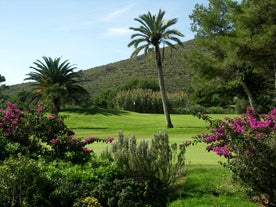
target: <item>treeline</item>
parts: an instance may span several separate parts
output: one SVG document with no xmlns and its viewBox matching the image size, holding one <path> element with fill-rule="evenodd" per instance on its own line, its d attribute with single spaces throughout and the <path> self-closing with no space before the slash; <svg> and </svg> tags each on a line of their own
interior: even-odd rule
<svg viewBox="0 0 276 207">
<path fill-rule="evenodd" d="M 142 113 L 163 113 L 162 102 L 160 95 L 159 87 L 157 81 L 148 79 L 133 79 L 122 86 L 115 88 L 104 90 L 96 96 L 91 99 L 91 104 L 98 107 L 132 111 Z M 182 91 L 173 93 L 171 92 L 167 93 L 167 97 L 170 113 L 184 113 L 186 114 L 200 111 L 204 111 L 208 113 L 235 113 L 235 108 L 211 107 L 204 107 L 197 104 L 191 103 L 191 98 L 188 93 Z"/>
</svg>

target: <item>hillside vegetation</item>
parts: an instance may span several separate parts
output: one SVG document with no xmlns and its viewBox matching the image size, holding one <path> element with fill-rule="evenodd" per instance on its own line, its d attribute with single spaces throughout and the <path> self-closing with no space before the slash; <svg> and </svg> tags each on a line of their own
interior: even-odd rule
<svg viewBox="0 0 276 207">
<path fill-rule="evenodd" d="M 80 85 L 87 89 L 92 97 L 98 94 L 103 90 L 111 88 L 120 86 L 133 79 L 139 78 L 144 79 L 158 80 L 157 76 L 157 72 L 155 64 L 155 58 L 153 53 L 148 53 L 150 54 L 140 56 L 136 58 L 131 58 L 108 64 L 80 71 L 81 76 L 80 79 Z M 193 47 L 193 41 L 184 42 L 184 46 L 179 48 L 178 50 L 171 50 L 167 48 L 165 49 L 164 68 L 164 75 L 166 84 L 166 88 L 168 92 L 188 91 L 190 87 L 190 81 L 191 77 L 189 71 L 187 71 L 184 59 L 182 54 L 188 53 Z M 23 83 L 21 84 L 13 85 L 8 88 L 5 92 L 10 95 L 16 95 L 19 91 L 24 90 L 26 91 L 31 90 L 30 83 Z"/>
</svg>

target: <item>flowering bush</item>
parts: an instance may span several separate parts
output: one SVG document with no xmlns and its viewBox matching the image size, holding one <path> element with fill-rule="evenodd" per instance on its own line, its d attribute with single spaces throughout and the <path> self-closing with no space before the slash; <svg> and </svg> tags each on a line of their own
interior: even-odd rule
<svg viewBox="0 0 276 207">
<path fill-rule="evenodd" d="M 84 141 L 81 140 L 73 137 L 72 135 L 63 135 L 58 137 L 57 137 L 50 140 L 50 144 L 54 150 L 53 153 L 52 157 L 53 157 L 74 162 L 75 163 L 82 163 L 88 161 L 90 157 L 92 150 L 86 147 L 86 145 L 96 142 L 104 142 L 108 143 L 113 141 L 113 138 L 109 137 L 105 139 L 102 139 L 94 137 L 88 137 L 84 139 Z"/>
<path fill-rule="evenodd" d="M 275 190 L 276 182 L 276 108 L 275 108 L 266 115 L 264 114 L 260 115 L 255 113 L 250 109 L 247 110 L 245 115 L 233 119 L 228 118 L 223 121 L 221 120 L 213 120 L 209 117 L 203 114 L 198 114 L 199 117 L 209 122 L 212 132 L 209 134 L 201 134 L 196 137 L 196 141 L 205 142 L 207 145 L 207 151 L 213 151 L 218 155 L 226 157 L 228 161 L 225 165 L 233 172 L 236 177 L 240 179 L 255 193 L 264 197 L 266 197 L 265 202 L 268 206 L 276 206 L 276 188 Z"/>
<path fill-rule="evenodd" d="M 0 151 L 0 160 L 3 160 L 10 155 L 14 155 L 18 153 L 27 154 L 32 158 L 36 158 L 39 156 L 46 156 L 51 159 L 59 158 L 76 162 L 82 161 L 87 161 L 92 151 L 85 146 L 96 141 L 110 142 L 114 141 L 112 137 L 101 139 L 93 137 L 89 137 L 82 141 L 73 137 L 74 132 L 67 127 L 64 123 L 62 117 L 56 116 L 51 114 L 49 115 L 43 113 L 43 106 L 38 106 L 38 110 L 27 113 L 20 110 L 13 103 L 8 103 L 6 109 L 0 109 Z"/>
</svg>

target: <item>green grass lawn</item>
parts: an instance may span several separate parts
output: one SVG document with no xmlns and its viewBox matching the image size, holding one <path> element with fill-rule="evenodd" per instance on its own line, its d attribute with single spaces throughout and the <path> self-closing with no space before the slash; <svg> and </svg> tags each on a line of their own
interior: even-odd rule
<svg viewBox="0 0 276 207">
<path fill-rule="evenodd" d="M 195 135 L 206 131 L 206 123 L 202 120 L 200 120 L 192 115 L 170 115 L 175 128 L 170 129 L 166 129 L 165 119 L 163 114 L 144 114 L 125 111 L 104 110 L 98 109 L 83 110 L 81 109 L 77 109 L 73 110 L 70 110 L 60 113 L 66 116 L 65 123 L 76 132 L 76 137 L 80 137 L 84 138 L 89 136 L 93 136 L 103 138 L 111 136 L 115 138 L 118 137 L 119 131 L 122 131 L 125 136 L 130 137 L 134 135 L 137 139 L 150 139 L 155 132 L 167 130 L 171 143 L 181 143 L 186 140 L 192 140 Z M 188 164 L 195 165 L 217 165 L 219 160 L 224 160 L 213 153 L 208 153 L 205 149 L 205 144 L 197 144 L 199 145 L 188 147 L 186 158 Z M 106 144 L 102 143 L 92 143 L 91 148 L 97 153 L 99 153 L 106 148 Z M 223 118 L 227 115 L 214 115 L 214 118 Z"/>
<path fill-rule="evenodd" d="M 76 132 L 76 137 L 80 137 L 84 138 L 89 136 L 93 136 L 103 138 L 111 136 L 116 138 L 121 130 L 125 136 L 129 137 L 135 135 L 137 139 L 150 139 L 155 132 L 167 130 L 171 143 L 181 143 L 186 140 L 193 140 L 194 135 L 206 132 L 207 124 L 203 121 L 192 115 L 170 115 L 175 128 L 170 129 L 166 129 L 165 119 L 163 114 L 145 114 L 123 111 L 106 110 L 96 109 L 84 110 L 78 109 L 64 111 L 60 114 L 67 116 L 65 123 Z M 252 207 L 257 206 L 248 200 L 239 186 L 235 186 L 230 182 L 230 172 L 217 163 L 220 161 L 225 161 L 224 158 L 218 156 L 211 152 L 206 152 L 204 144 L 196 144 L 198 145 L 188 147 L 186 155 L 187 174 L 184 179 L 179 181 L 180 184 L 175 196 L 170 203 L 169 207 L 210 207 L 237 207 Z M 91 148 L 98 154 L 111 144 L 99 143 L 92 143 Z M 212 117 L 222 119 L 226 117 L 232 117 L 237 115 L 212 115 Z"/>
</svg>

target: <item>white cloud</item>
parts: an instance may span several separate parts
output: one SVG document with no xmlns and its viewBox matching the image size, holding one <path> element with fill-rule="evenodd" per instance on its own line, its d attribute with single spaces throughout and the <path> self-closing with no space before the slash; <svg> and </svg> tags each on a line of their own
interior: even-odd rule
<svg viewBox="0 0 276 207">
<path fill-rule="evenodd" d="M 119 16 L 127 12 L 132 8 L 133 8 L 135 4 L 132 4 L 128 5 L 122 8 L 115 10 L 110 13 L 109 13 L 102 17 L 101 18 L 100 20 L 106 22 L 110 21 Z"/>
<path fill-rule="evenodd" d="M 128 35 L 132 32 L 127 28 L 123 27 L 119 27 L 115 28 L 108 28 L 106 32 L 105 33 L 106 36 L 119 36 Z"/>
</svg>

